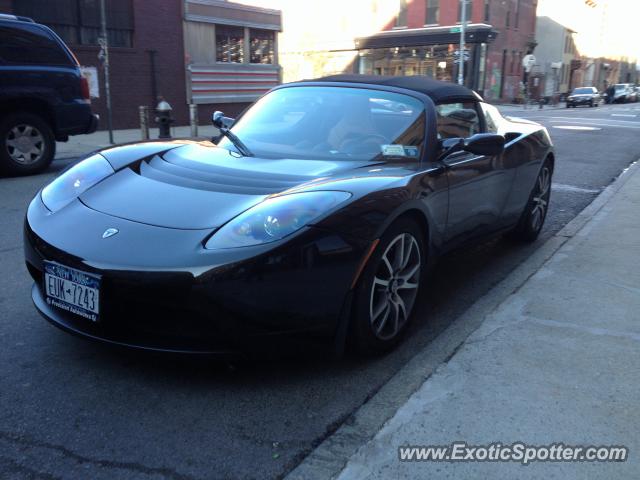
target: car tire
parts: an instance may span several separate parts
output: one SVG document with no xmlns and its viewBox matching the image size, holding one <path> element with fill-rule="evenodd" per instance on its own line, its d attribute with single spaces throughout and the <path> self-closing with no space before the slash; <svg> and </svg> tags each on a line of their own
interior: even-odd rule
<svg viewBox="0 0 640 480">
<path fill-rule="evenodd" d="M 401 340 L 409 323 L 418 295 L 422 276 L 426 263 L 425 235 L 417 222 L 408 217 L 401 217 L 390 226 L 382 236 L 362 273 L 355 290 L 352 319 L 349 339 L 356 352 L 362 355 L 372 355 L 384 353 L 394 348 Z"/>
<path fill-rule="evenodd" d="M 544 224 L 550 200 L 552 175 L 553 171 L 551 162 L 547 159 L 540 170 L 526 206 L 521 215 L 520 221 L 514 230 L 509 233 L 508 237 L 514 240 L 528 243 L 536 240 Z"/>
<path fill-rule="evenodd" d="M 56 144 L 52 129 L 48 123 L 39 116 L 31 113 L 12 113 L 3 118 L 0 122 L 0 172 L 9 175 L 26 175 L 36 173 L 46 168 L 51 162 L 55 154 Z"/>
<path fill-rule="evenodd" d="M 592 108 L 594 107 L 594 103 L 595 102 L 591 101 L 589 107 Z"/>
</svg>

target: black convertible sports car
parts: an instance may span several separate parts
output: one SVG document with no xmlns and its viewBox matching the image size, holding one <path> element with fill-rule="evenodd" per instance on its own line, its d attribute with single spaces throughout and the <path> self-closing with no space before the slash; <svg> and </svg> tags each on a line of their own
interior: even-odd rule
<svg viewBox="0 0 640 480">
<path fill-rule="evenodd" d="M 538 124 L 504 117 L 468 88 L 425 78 L 343 75 L 282 85 L 268 92 L 235 121 L 216 112 L 212 118 L 222 134 L 216 143 L 188 141 L 146 142 L 105 149 L 72 166 L 40 191 L 29 206 L 25 224 L 25 253 L 27 266 L 35 282 L 31 294 L 37 309 L 53 324 L 78 335 L 117 344 L 167 351 L 216 352 L 273 342 L 282 337 L 331 339 L 338 348 L 349 338 L 360 351 L 375 352 L 395 346 L 406 327 L 429 265 L 443 252 L 493 234 L 506 233 L 529 242 L 538 236 L 547 212 L 554 161 L 553 147 L 546 129 Z"/>
</svg>

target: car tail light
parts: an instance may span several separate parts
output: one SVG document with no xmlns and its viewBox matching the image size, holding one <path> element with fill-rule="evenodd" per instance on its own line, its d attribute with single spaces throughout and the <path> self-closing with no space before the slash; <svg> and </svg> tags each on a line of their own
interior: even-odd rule
<svg viewBox="0 0 640 480">
<path fill-rule="evenodd" d="M 80 84 L 81 86 L 81 93 L 82 97 L 87 103 L 91 103 L 90 94 L 89 84 L 87 78 L 83 76 L 81 76 Z"/>
</svg>

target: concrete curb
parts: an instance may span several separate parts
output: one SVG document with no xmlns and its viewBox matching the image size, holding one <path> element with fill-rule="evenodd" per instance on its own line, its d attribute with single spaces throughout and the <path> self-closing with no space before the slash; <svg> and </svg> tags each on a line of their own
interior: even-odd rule
<svg viewBox="0 0 640 480">
<path fill-rule="evenodd" d="M 459 317 L 429 345 L 416 355 L 333 433 L 316 448 L 298 465 L 285 476 L 287 480 L 310 480 L 335 478 L 342 470 L 351 456 L 363 445 L 370 440 L 409 398 L 432 374 L 438 366 L 449 361 L 469 337 L 483 322 L 486 316 L 492 312 L 510 296 L 515 293 L 570 239 L 578 234 L 587 224 L 611 199 L 633 174 L 640 170 L 640 159 L 629 166 L 582 211 L 562 229 L 547 241 L 509 275 Z"/>
</svg>

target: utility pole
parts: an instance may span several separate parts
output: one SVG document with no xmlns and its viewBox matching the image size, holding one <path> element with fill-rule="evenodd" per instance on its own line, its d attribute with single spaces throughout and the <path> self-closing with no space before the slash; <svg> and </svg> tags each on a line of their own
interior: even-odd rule
<svg viewBox="0 0 640 480">
<path fill-rule="evenodd" d="M 459 58 L 458 80 L 458 84 L 463 85 L 464 81 L 464 58 L 465 38 L 466 16 L 466 10 L 467 0 L 460 0 L 461 4 L 461 23 L 460 32 L 459 53 L 458 60 Z"/>
<path fill-rule="evenodd" d="M 100 0 L 101 16 L 101 35 L 100 44 L 102 49 L 105 83 L 105 89 L 107 113 L 107 124 L 109 132 L 109 140 L 110 144 L 114 144 L 112 124 L 112 111 L 110 85 L 109 60 L 108 38 L 107 34 L 106 13 L 105 0 Z"/>
</svg>

